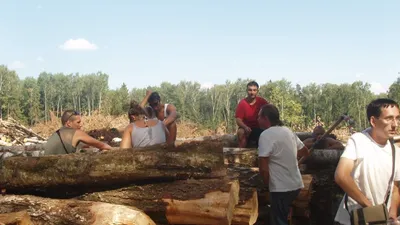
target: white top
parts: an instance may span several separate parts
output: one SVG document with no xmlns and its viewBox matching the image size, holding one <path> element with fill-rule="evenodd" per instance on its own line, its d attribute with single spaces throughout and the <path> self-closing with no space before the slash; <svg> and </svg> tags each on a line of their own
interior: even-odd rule
<svg viewBox="0 0 400 225">
<path fill-rule="evenodd" d="M 351 159 L 355 161 L 355 166 L 351 174 L 356 184 L 361 191 L 372 203 L 374 205 L 382 204 L 388 187 L 388 183 L 392 172 L 392 152 L 390 142 L 383 146 L 375 142 L 368 133 L 370 129 L 357 133 L 356 133 L 351 136 L 341 157 Z M 335 221 L 345 225 L 350 225 L 350 217 L 345 207 L 343 198 L 336 214 Z M 400 171 L 398 165 L 400 162 L 400 152 L 396 146 L 396 156 L 394 180 L 396 181 L 400 181 Z M 348 199 L 348 207 L 350 211 L 362 207 L 350 197 Z M 389 211 L 391 199 L 391 194 L 387 207 Z M 393 187 L 391 184 L 391 191 Z"/>
<path fill-rule="evenodd" d="M 297 151 L 304 147 L 304 145 L 294 132 L 292 132 L 289 128 L 282 126 L 272 126 L 261 133 L 259 140 L 259 149 L 258 153 L 259 157 L 269 157 L 269 175 L 270 173 L 269 188 L 270 192 L 283 192 L 292 191 L 303 188 L 304 186 L 298 165 L 297 156 Z"/>
</svg>

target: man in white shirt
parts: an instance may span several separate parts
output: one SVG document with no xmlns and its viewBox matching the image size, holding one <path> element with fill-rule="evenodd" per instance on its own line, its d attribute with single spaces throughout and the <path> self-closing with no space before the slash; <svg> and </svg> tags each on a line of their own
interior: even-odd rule
<svg viewBox="0 0 400 225">
<path fill-rule="evenodd" d="M 259 165 L 260 173 L 263 179 L 264 183 L 269 185 L 270 195 L 272 224 L 279 225 L 287 225 L 290 206 L 304 186 L 298 166 L 297 157 L 308 156 L 308 149 L 295 134 L 280 121 L 278 108 L 271 104 L 267 104 L 262 107 L 258 115 L 258 121 L 261 128 L 266 129 L 260 136 L 259 141 Z"/>
<path fill-rule="evenodd" d="M 351 211 L 355 209 L 376 205 L 384 203 L 385 195 L 387 191 L 389 182 L 392 172 L 392 154 L 391 145 L 389 141 L 396 133 L 400 118 L 399 109 L 399 105 L 394 101 L 390 99 L 376 99 L 367 106 L 367 117 L 371 127 L 361 132 L 354 133 L 349 140 L 336 169 L 335 176 L 335 182 L 348 194 L 348 210 Z M 399 191 L 397 182 L 391 182 L 390 186 L 391 192 L 387 206 L 389 213 L 389 217 L 396 220 L 399 201 Z M 335 221 L 341 224 L 347 225 L 351 225 L 349 213 L 345 207 L 344 197 L 336 214 Z M 395 166 L 394 181 L 400 181 L 400 152 L 396 147 L 395 156 Z"/>
</svg>

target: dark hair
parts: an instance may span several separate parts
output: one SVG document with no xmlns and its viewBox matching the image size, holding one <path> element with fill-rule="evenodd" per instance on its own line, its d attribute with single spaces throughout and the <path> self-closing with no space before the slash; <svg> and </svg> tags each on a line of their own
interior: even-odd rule
<svg viewBox="0 0 400 225">
<path fill-rule="evenodd" d="M 372 116 L 377 118 L 381 115 L 382 109 L 382 108 L 395 107 L 399 108 L 399 106 L 397 102 L 391 99 L 385 98 L 381 98 L 374 100 L 368 104 L 367 109 L 367 118 L 369 122 Z"/>
<path fill-rule="evenodd" d="M 61 117 L 61 121 L 62 125 L 64 125 L 69 121 L 73 121 L 77 115 L 81 115 L 78 111 L 72 110 L 65 110 L 62 116 Z"/>
<path fill-rule="evenodd" d="M 151 103 L 156 101 L 160 101 L 161 99 L 159 94 L 157 93 L 159 92 L 152 92 L 148 99 L 148 103 Z"/>
<path fill-rule="evenodd" d="M 269 120 L 271 124 L 271 126 L 283 126 L 283 123 L 280 119 L 280 114 L 278 109 L 275 105 L 271 104 L 267 104 L 262 107 L 260 112 L 261 116 L 267 117 Z"/>
<path fill-rule="evenodd" d="M 248 83 L 246 87 L 247 88 L 250 86 L 256 86 L 258 90 L 259 86 L 259 85 L 256 81 L 252 81 Z"/>
<path fill-rule="evenodd" d="M 133 99 L 130 103 L 130 107 L 128 111 L 128 115 L 130 122 L 133 122 L 132 116 L 135 116 L 146 115 L 145 110 L 134 100 Z"/>
</svg>

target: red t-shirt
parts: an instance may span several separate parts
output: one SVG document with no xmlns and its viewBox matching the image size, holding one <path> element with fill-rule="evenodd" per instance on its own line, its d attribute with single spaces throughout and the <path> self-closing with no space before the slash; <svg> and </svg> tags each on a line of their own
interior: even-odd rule
<svg viewBox="0 0 400 225">
<path fill-rule="evenodd" d="M 241 118 L 245 125 L 251 128 L 259 128 L 259 125 L 257 119 L 260 109 L 263 105 L 268 104 L 268 101 L 261 97 L 256 96 L 256 102 L 252 105 L 249 104 L 246 100 L 247 99 L 242 99 L 239 103 L 236 109 L 236 113 L 235 118 Z"/>
</svg>

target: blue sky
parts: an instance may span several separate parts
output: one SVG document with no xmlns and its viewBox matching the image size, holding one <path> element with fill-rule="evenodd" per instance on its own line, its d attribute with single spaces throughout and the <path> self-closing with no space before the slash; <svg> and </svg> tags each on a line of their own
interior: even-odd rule
<svg viewBox="0 0 400 225">
<path fill-rule="evenodd" d="M 177 84 L 180 80 L 197 81 L 206 86 L 240 78 L 256 79 L 261 85 L 267 81 L 285 78 L 295 84 L 305 85 L 311 82 L 322 83 L 349 83 L 360 80 L 371 83 L 375 92 L 383 91 L 400 76 L 400 1 L 279 1 L 194 0 L 126 1 L 122 0 L 108 1 L 75 0 L 65 1 L 35 0 L 1 0 L 0 5 L 0 63 L 16 70 L 21 78 L 29 76 L 37 77 L 40 72 L 88 73 L 102 71 L 110 74 L 109 83 L 111 88 L 119 87 L 124 81 L 129 88 L 160 84 L 163 80 Z"/>
</svg>

